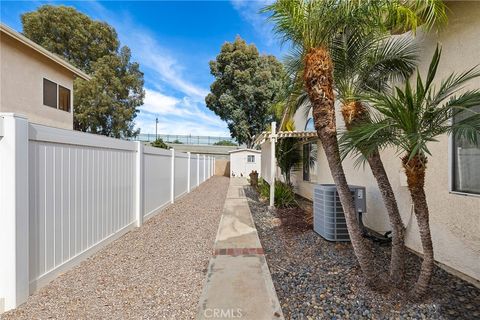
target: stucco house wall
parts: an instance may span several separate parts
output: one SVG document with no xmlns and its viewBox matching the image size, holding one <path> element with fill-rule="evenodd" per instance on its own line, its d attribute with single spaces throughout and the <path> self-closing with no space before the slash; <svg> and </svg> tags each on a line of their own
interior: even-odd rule
<svg viewBox="0 0 480 320">
<path fill-rule="evenodd" d="M 0 40 L 0 98 L 0 112 L 10 112 L 25 115 L 31 122 L 66 129 L 73 129 L 73 84 L 76 74 L 29 46 L 8 34 L 8 30 L 6 26 L 2 25 L 2 30 Z M 43 79 L 45 78 L 54 82 L 70 90 L 71 96 L 71 110 L 68 112 L 43 105 Z M 18 34 L 19 38 L 24 36 Z"/>
<path fill-rule="evenodd" d="M 248 149 L 243 149 L 230 152 L 230 177 L 234 176 L 239 177 L 239 176 L 248 177 L 251 172 L 255 170 L 260 174 L 261 172 L 261 151 Z M 248 156 L 254 156 L 254 162 L 247 162 Z"/>
<path fill-rule="evenodd" d="M 480 195 L 455 193 L 451 191 L 452 167 L 451 138 L 445 135 L 429 146 L 432 153 L 428 164 L 426 180 L 426 190 L 430 212 L 430 222 L 435 255 L 435 259 L 448 269 L 457 271 L 471 279 L 480 280 Z M 437 42 L 442 45 L 443 51 L 436 78 L 438 82 L 453 72 L 461 72 L 480 63 L 480 19 L 480 2 L 448 2 L 449 12 L 449 24 L 442 32 L 429 34 L 417 33 L 416 39 L 421 49 L 421 61 L 419 66 L 422 76 L 426 73 Z M 412 250 L 421 253 L 422 249 L 416 222 L 409 193 L 406 186 L 400 160 L 393 149 L 382 152 L 382 158 L 396 196 L 402 218 L 407 228 L 406 244 Z M 366 226 L 381 233 L 391 229 L 380 192 L 367 164 L 363 167 L 355 167 L 353 159 L 347 159 L 343 162 L 348 183 L 367 186 L 367 212 L 364 217 Z M 294 173 L 292 178 L 297 193 L 311 200 L 314 183 L 332 183 L 333 181 L 321 143 L 317 142 L 318 148 L 316 176 L 309 182 L 303 181 L 301 172 Z M 304 111 L 299 111 L 294 119 L 296 128 L 302 128 L 306 120 Z M 339 128 L 344 127 L 341 114 L 337 105 L 337 124 Z M 480 79 L 470 82 L 470 88 L 480 88 Z"/>
</svg>

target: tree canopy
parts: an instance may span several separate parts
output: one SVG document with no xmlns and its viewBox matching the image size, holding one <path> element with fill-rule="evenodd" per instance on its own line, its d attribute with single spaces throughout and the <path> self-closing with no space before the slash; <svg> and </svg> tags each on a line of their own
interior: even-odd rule
<svg viewBox="0 0 480 320">
<path fill-rule="evenodd" d="M 74 129 L 82 131 L 95 133 L 119 138 L 124 137 L 130 137 L 139 133 L 134 130 L 134 122 L 137 112 L 137 107 L 142 105 L 145 93 L 143 88 L 144 80 L 138 63 L 131 61 L 131 50 L 126 46 L 120 47 L 120 42 L 114 28 L 106 23 L 94 20 L 82 13 L 71 7 L 61 6 L 43 5 L 35 11 L 26 13 L 21 16 L 24 35 L 54 53 L 59 55 L 80 69 L 90 74 L 92 79 L 88 81 L 81 79 L 76 79 L 74 83 Z"/>
<path fill-rule="evenodd" d="M 215 79 L 210 88 L 210 92 L 205 99 L 207 107 L 213 111 L 223 120 L 227 122 L 231 134 L 240 144 L 244 143 L 251 147 L 255 135 L 265 130 L 268 123 L 273 120 L 274 116 L 271 111 L 271 107 L 284 87 L 285 77 L 283 66 L 273 55 L 260 55 L 254 44 L 249 45 L 238 35 L 234 42 L 226 42 L 222 47 L 220 52 L 215 61 L 210 61 L 210 70 Z"/>
</svg>

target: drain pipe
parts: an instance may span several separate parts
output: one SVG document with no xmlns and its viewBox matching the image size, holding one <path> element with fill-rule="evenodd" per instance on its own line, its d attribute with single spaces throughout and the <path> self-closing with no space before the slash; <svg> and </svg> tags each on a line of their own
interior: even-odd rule
<svg viewBox="0 0 480 320">
<path fill-rule="evenodd" d="M 276 170 L 276 168 L 275 146 L 277 137 L 276 132 L 276 122 L 272 122 L 271 125 L 271 132 L 270 136 L 271 148 L 271 153 L 270 174 L 271 178 L 270 189 L 270 198 L 269 207 L 274 209 L 275 182 Z"/>
</svg>

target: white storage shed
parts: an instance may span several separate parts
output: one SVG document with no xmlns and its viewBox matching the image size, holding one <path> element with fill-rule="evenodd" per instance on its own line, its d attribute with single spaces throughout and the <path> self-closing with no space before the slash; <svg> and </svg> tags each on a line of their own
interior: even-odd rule
<svg viewBox="0 0 480 320">
<path fill-rule="evenodd" d="M 260 177 L 261 169 L 261 150 L 245 149 L 240 149 L 238 150 L 230 151 L 230 177 L 248 177 L 251 172 L 255 170 L 258 172 Z"/>
</svg>

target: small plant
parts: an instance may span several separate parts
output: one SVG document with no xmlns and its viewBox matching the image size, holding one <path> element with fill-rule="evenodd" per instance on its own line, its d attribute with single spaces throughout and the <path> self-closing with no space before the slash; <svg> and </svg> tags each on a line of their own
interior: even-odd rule
<svg viewBox="0 0 480 320">
<path fill-rule="evenodd" d="M 298 206 L 293 189 L 292 185 L 279 181 L 275 181 L 275 206 L 278 208 L 290 208 Z M 260 178 L 258 182 L 258 190 L 260 197 L 264 199 L 269 200 L 270 196 L 270 186 L 264 179 Z"/>
<path fill-rule="evenodd" d="M 279 208 L 289 208 L 298 206 L 298 204 L 295 198 L 295 193 L 294 193 L 292 185 L 278 181 L 275 184 L 275 206 Z"/>
<path fill-rule="evenodd" d="M 171 143 L 176 144 L 183 144 L 183 142 L 179 141 L 181 140 L 176 139 Z"/>
<path fill-rule="evenodd" d="M 268 199 L 269 199 L 270 190 L 270 186 L 269 185 L 263 178 L 259 178 L 257 190 L 259 193 L 261 198 Z"/>
<path fill-rule="evenodd" d="M 162 140 L 164 139 L 158 138 L 156 140 L 151 143 L 151 146 L 159 148 L 168 149 L 169 149 L 168 145 L 166 145 L 164 141 Z"/>
</svg>

